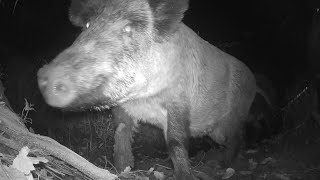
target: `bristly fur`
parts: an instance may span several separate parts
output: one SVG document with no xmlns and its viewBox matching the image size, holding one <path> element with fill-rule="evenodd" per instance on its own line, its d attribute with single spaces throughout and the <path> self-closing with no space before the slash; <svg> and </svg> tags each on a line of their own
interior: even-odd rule
<svg viewBox="0 0 320 180">
<path fill-rule="evenodd" d="M 125 15 L 124 17 L 131 21 L 133 26 L 141 29 L 146 26 L 147 21 L 146 16 L 142 13 L 138 11 L 132 12 L 128 12 L 127 13 L 128 9 L 120 9 L 122 8 L 129 8 L 122 5 L 131 3 L 119 0 L 73 0 L 69 12 L 69 16 L 72 23 L 77 26 L 84 27 L 86 23 L 98 16 L 102 11 L 105 8 L 109 6 L 113 7 L 113 9 L 113 11 L 121 11 Z M 184 12 L 188 9 L 188 0 L 141 0 L 149 4 L 151 13 L 152 12 L 154 22 L 148 22 L 153 23 L 154 29 L 156 33 L 156 37 L 165 37 L 175 32 L 177 26 L 182 20 Z M 119 8 L 119 9 L 114 9 L 115 8 Z"/>
<path fill-rule="evenodd" d="M 162 37 L 169 35 L 175 31 L 177 26 L 182 20 L 184 12 L 188 9 L 188 0 L 148 0 L 153 13 L 154 19 L 154 28 L 159 36 Z"/>
</svg>

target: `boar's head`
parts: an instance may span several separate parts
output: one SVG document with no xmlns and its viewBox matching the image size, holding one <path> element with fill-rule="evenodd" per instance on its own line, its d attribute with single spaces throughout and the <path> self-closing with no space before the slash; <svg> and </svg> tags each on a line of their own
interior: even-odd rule
<svg viewBox="0 0 320 180">
<path fill-rule="evenodd" d="M 74 25 L 82 27 L 83 31 L 71 46 L 62 52 L 49 64 L 41 68 L 38 72 L 38 81 L 39 87 L 47 103 L 52 106 L 59 108 L 66 109 L 109 108 L 107 107 L 125 102 L 129 100 L 146 96 L 150 96 L 160 91 L 152 85 L 151 81 L 158 81 L 154 79 L 164 73 L 163 67 L 165 63 L 165 53 L 157 49 L 160 43 L 164 43 L 176 32 L 180 25 L 184 13 L 188 7 L 188 0 L 77 0 L 73 0 L 70 8 L 69 15 L 71 21 Z"/>
</svg>

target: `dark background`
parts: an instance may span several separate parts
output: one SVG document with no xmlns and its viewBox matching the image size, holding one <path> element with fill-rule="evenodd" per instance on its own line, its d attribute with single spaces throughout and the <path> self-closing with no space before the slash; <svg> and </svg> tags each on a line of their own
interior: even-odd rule
<svg viewBox="0 0 320 180">
<path fill-rule="evenodd" d="M 237 1 L 225 0 L 205 2 L 201 1 L 191 0 L 189 10 L 186 12 L 184 22 L 202 37 L 211 43 L 217 45 L 232 42 L 229 52 L 248 64 L 253 71 L 266 73 L 272 76 L 276 73 L 277 78 L 285 79 L 295 73 L 306 71 L 307 66 L 306 61 L 307 34 L 309 30 L 314 12 L 318 5 L 316 0 L 310 0 L 306 1 L 302 0 L 257 0 Z M 12 55 L 28 56 L 28 62 L 32 63 L 35 58 L 43 58 L 49 61 L 58 53 L 71 44 L 76 37 L 80 30 L 72 26 L 68 19 L 68 7 L 70 3 L 68 0 L 20 0 L 16 1 L 8 0 L 1 0 L 0 9 L 1 26 L 0 31 L 0 36 L 1 60 L 8 61 Z"/>
<path fill-rule="evenodd" d="M 189 9 L 185 14 L 184 22 L 204 39 L 236 57 L 247 64 L 253 72 L 262 74 L 269 78 L 276 89 L 278 98 L 284 102 L 281 107 L 289 102 L 290 98 L 296 96 L 305 86 L 293 92 L 290 97 L 286 98 L 286 90 L 295 86 L 299 79 L 310 79 L 315 73 L 319 73 L 320 65 L 320 13 L 316 11 L 320 6 L 320 0 L 249 0 L 245 1 L 233 0 L 191 0 Z M 86 117 L 93 116 L 92 121 L 97 121 L 96 114 L 91 115 L 81 114 L 64 114 L 46 105 L 37 86 L 37 70 L 45 63 L 49 62 L 60 52 L 70 45 L 79 34 L 81 29 L 74 27 L 68 19 L 68 8 L 70 4 L 70 0 L 0 0 L 0 77 L 6 89 L 5 93 L 15 112 L 21 114 L 26 99 L 33 104 L 36 111 L 30 111 L 28 117 L 33 119 L 32 127 L 36 133 L 49 136 L 66 144 L 71 144 L 68 138 L 70 134 L 74 134 L 72 141 L 74 146 L 69 148 L 74 150 L 86 142 L 84 137 L 88 137 L 87 124 L 83 123 L 82 129 L 78 131 L 77 128 L 69 129 L 65 122 L 71 121 L 75 124 L 80 124 L 80 119 L 90 119 Z M 308 103 L 303 104 L 292 112 L 299 112 L 309 108 Z M 146 139 L 151 139 L 157 135 L 146 136 L 146 131 L 141 131 Z M 298 121 L 287 118 L 293 124 Z M 301 119 L 297 114 L 292 116 Z M 261 129 L 267 129 L 264 125 Z M 92 153 L 97 155 L 101 153 Z"/>
<path fill-rule="evenodd" d="M 203 38 L 213 44 L 220 47 L 244 62 L 256 73 L 260 73 L 264 74 L 270 78 L 276 86 L 282 89 L 290 85 L 301 74 L 308 74 L 312 68 L 313 72 L 317 71 L 318 64 L 317 60 L 308 58 L 308 49 L 311 42 L 307 40 L 311 30 L 312 19 L 319 15 L 316 12 L 316 8 L 320 6 L 318 0 L 251 0 L 243 1 L 219 0 L 203 1 L 191 0 L 189 9 L 185 15 L 184 22 Z M 69 0 L 0 0 L 0 53 L 1 63 L 3 67 L 15 57 L 23 57 L 25 63 L 35 64 L 38 69 L 44 62 L 48 62 L 52 59 L 61 51 L 71 44 L 80 32 L 80 29 L 73 26 L 68 19 L 68 9 L 70 2 Z"/>
</svg>

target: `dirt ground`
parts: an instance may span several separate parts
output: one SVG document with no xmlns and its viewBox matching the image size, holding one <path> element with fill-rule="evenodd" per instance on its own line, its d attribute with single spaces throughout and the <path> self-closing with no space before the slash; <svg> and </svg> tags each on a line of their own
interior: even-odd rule
<svg viewBox="0 0 320 180">
<path fill-rule="evenodd" d="M 222 168 L 217 161 L 220 155 L 219 148 L 210 148 L 204 143 L 196 143 L 195 147 L 190 148 L 197 151 L 191 159 L 191 163 L 195 174 L 199 174 L 204 179 L 219 179 L 242 180 L 264 179 L 271 180 L 316 180 L 320 179 L 320 130 L 318 122 L 313 119 L 307 119 L 303 124 L 268 139 L 264 139 L 263 141 L 257 144 L 253 144 L 249 147 L 243 146 L 238 156 L 230 168 Z M 155 171 L 163 172 L 166 177 L 172 176 L 172 166 L 165 150 L 146 145 L 142 146 L 135 145 L 134 152 L 136 162 L 135 166 L 135 170 L 148 170 L 153 167 Z M 155 177 L 149 176 L 151 180 Z M 200 150 L 202 145 L 204 150 Z"/>
</svg>

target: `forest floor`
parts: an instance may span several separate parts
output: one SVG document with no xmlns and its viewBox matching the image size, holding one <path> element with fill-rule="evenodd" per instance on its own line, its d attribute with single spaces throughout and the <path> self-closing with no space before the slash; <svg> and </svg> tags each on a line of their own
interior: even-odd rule
<svg viewBox="0 0 320 180">
<path fill-rule="evenodd" d="M 239 154 L 231 166 L 227 168 L 222 168 L 217 161 L 221 155 L 218 148 L 214 149 L 202 144 L 204 150 L 199 151 L 201 144 L 197 143 L 191 148 L 196 149 L 196 151 L 190 159 L 193 171 L 204 179 L 219 179 L 242 180 L 258 180 L 262 179 L 271 180 L 320 180 L 320 129 L 318 124 L 312 120 L 307 120 L 304 124 L 282 133 L 272 138 L 266 139 L 259 143 L 246 147 L 243 146 Z M 172 177 L 173 172 L 171 163 L 166 150 L 149 145 L 134 145 L 135 165 L 135 169 L 140 171 L 144 170 L 149 173 L 151 167 L 153 171 L 159 172 L 166 177 Z M 149 179 L 156 179 L 153 175 L 149 175 Z"/>
</svg>

